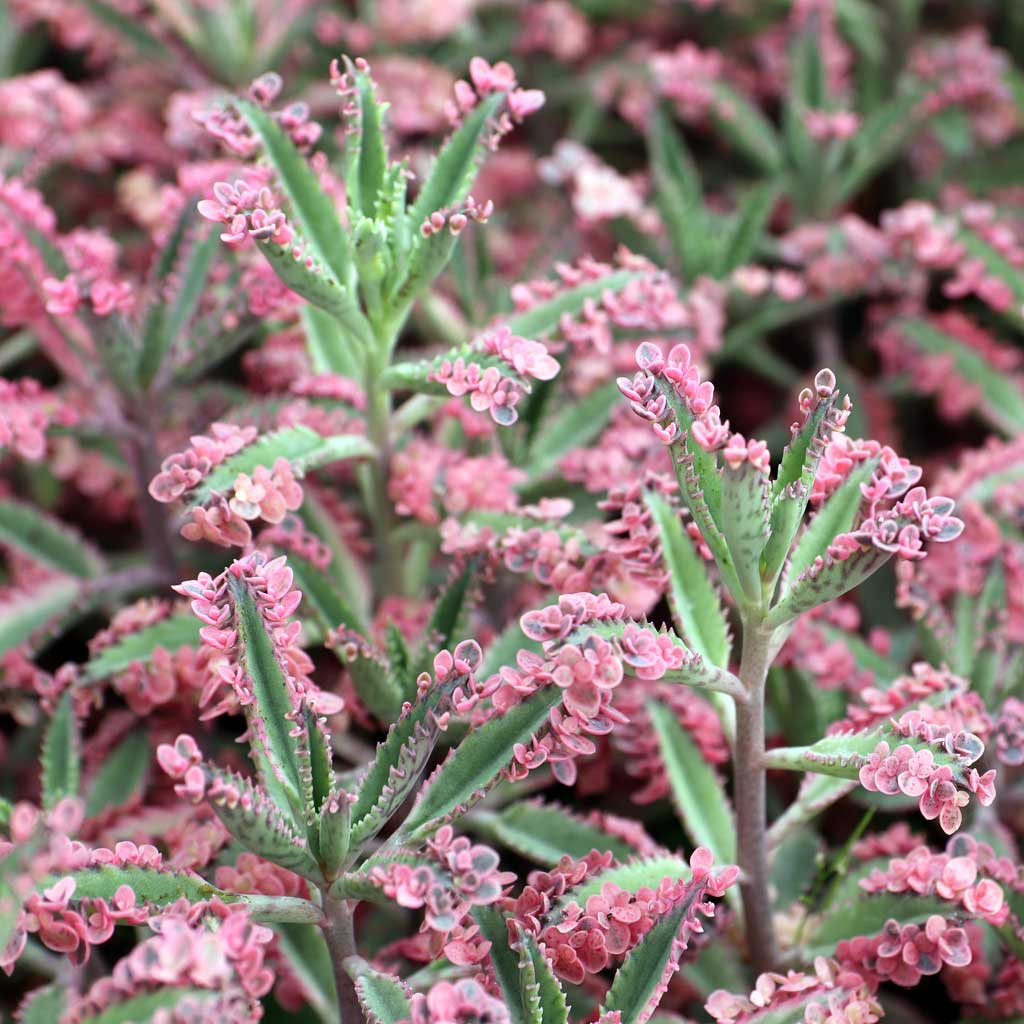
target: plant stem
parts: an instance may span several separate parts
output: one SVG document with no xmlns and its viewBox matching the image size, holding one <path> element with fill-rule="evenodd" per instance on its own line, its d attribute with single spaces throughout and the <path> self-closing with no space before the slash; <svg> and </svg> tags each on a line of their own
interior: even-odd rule
<svg viewBox="0 0 1024 1024">
<path fill-rule="evenodd" d="M 354 982 L 345 969 L 344 961 L 357 953 L 354 934 L 352 906 L 349 901 L 332 899 L 324 892 L 324 911 L 326 920 L 322 928 L 330 955 L 337 993 L 341 1024 L 364 1024 L 364 1016 L 357 996 Z"/>
<path fill-rule="evenodd" d="M 735 805 L 737 829 L 737 858 L 740 869 L 747 945 L 755 968 L 759 972 L 775 969 L 776 955 L 769 885 L 766 830 L 766 773 L 762 762 L 765 749 L 764 705 L 767 673 L 774 655 L 772 634 L 763 632 L 759 623 L 745 621 L 739 676 L 747 691 L 747 702 L 736 702 L 737 727 L 734 754 L 735 776 Z"/>
<path fill-rule="evenodd" d="M 372 470 L 372 507 L 373 528 L 377 557 L 381 570 L 382 595 L 401 593 L 402 565 L 394 540 L 395 522 L 388 487 L 392 449 L 390 428 L 391 404 L 390 392 L 380 384 L 380 362 L 386 360 L 389 347 L 378 342 L 378 350 L 368 355 L 366 376 L 367 420 L 369 438 L 378 450 Z"/>
<path fill-rule="evenodd" d="M 139 514 L 145 548 L 160 577 L 166 582 L 177 582 L 180 578 L 177 569 L 174 547 L 175 532 L 167 507 L 155 501 L 148 492 L 149 483 L 160 470 L 159 451 L 154 433 L 146 428 L 140 428 L 142 436 L 128 442 L 128 458 L 136 485 Z"/>
</svg>

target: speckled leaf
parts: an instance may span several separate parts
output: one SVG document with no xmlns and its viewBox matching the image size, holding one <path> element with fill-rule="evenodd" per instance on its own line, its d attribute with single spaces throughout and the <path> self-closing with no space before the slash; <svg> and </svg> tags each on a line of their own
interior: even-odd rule
<svg viewBox="0 0 1024 1024">
<path fill-rule="evenodd" d="M 72 692 L 68 689 L 60 699 L 45 732 L 41 754 L 42 776 L 42 801 L 44 809 L 52 809 L 57 802 L 66 797 L 78 795 L 80 772 L 80 736 L 72 704 Z"/>
<path fill-rule="evenodd" d="M 685 531 L 677 513 L 663 496 L 649 491 L 644 497 L 658 528 L 662 546 L 662 556 L 669 575 L 669 598 L 675 618 L 688 645 L 713 665 L 723 667 L 728 664 L 730 645 L 728 625 L 719 595 L 709 579 L 705 564 Z"/>
</svg>

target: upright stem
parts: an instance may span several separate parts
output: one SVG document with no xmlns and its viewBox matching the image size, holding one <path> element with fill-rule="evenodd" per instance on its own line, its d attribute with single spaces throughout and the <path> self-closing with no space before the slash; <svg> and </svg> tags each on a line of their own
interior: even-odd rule
<svg viewBox="0 0 1024 1024">
<path fill-rule="evenodd" d="M 735 784 L 735 804 L 737 828 L 737 858 L 740 869 L 747 944 L 755 969 L 759 972 L 775 969 L 776 956 L 769 883 L 766 831 L 766 775 L 763 763 L 765 747 L 764 711 L 766 677 L 774 654 L 772 636 L 761 631 L 756 624 L 745 622 L 739 676 L 747 691 L 748 701 L 736 703 Z"/>
<path fill-rule="evenodd" d="M 381 581 L 384 594 L 392 594 L 401 592 L 402 566 L 394 541 L 395 522 L 388 487 L 392 449 L 390 417 L 391 413 L 390 392 L 380 384 L 381 362 L 386 360 L 389 349 L 378 342 L 378 351 L 369 354 L 366 378 L 367 406 L 367 422 L 369 438 L 377 449 L 376 461 L 372 468 L 373 529 L 378 561 L 381 567 Z"/>
<path fill-rule="evenodd" d="M 175 531 L 168 512 L 168 507 L 155 501 L 148 492 L 149 483 L 160 470 L 160 458 L 155 436 L 151 429 L 140 426 L 140 436 L 129 441 L 127 454 L 134 478 L 138 497 L 138 506 L 145 548 L 153 564 L 163 580 L 177 582 L 180 578 L 177 570 L 174 549 Z"/>
<path fill-rule="evenodd" d="M 348 900 L 334 900 L 325 894 L 324 903 L 325 922 L 322 928 L 330 956 L 336 985 L 340 1015 L 340 1024 L 364 1024 L 364 1016 L 357 996 L 354 982 L 344 967 L 345 960 L 357 954 L 354 933 L 352 908 Z"/>
</svg>

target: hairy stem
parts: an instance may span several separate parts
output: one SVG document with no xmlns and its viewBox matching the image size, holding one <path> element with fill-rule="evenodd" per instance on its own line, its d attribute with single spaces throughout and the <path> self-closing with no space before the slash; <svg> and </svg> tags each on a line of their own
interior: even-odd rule
<svg viewBox="0 0 1024 1024">
<path fill-rule="evenodd" d="M 176 582 L 180 579 L 177 568 L 174 550 L 175 529 L 170 517 L 168 507 L 155 501 L 148 492 L 149 483 L 160 470 L 160 458 L 155 436 L 151 429 L 142 428 L 140 438 L 129 441 L 127 456 L 134 477 L 137 493 L 137 503 L 145 548 L 162 580 Z"/>
<path fill-rule="evenodd" d="M 348 900 L 332 900 L 325 892 L 324 903 L 325 922 L 322 928 L 330 955 L 337 992 L 340 1015 L 340 1024 L 364 1024 L 364 1016 L 356 994 L 355 983 L 344 967 L 345 960 L 357 954 L 354 934 L 352 906 Z"/>
<path fill-rule="evenodd" d="M 400 554 L 394 542 L 395 522 L 388 490 L 388 485 L 392 453 L 390 392 L 381 386 L 379 379 L 382 368 L 378 365 L 378 353 L 370 353 L 366 377 L 367 409 L 367 422 L 369 438 L 377 449 L 376 460 L 371 468 L 372 480 L 372 507 L 373 528 L 377 559 L 380 566 L 382 592 L 388 594 L 401 593 L 402 567 Z M 379 346 L 380 358 L 384 355 L 383 346 Z"/>
<path fill-rule="evenodd" d="M 747 944 L 755 969 L 759 972 L 775 969 L 776 955 L 769 885 L 766 823 L 766 773 L 762 762 L 765 749 L 764 707 L 766 678 L 774 654 L 771 634 L 745 623 L 739 676 L 747 691 L 747 702 L 736 702 L 735 785 L 735 804 L 737 828 L 737 857 L 740 870 Z"/>
</svg>

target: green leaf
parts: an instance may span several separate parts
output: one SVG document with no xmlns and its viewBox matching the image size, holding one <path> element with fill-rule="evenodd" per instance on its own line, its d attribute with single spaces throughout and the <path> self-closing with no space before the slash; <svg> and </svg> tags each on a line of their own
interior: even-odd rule
<svg viewBox="0 0 1024 1024">
<path fill-rule="evenodd" d="M 262 782 L 279 810 L 291 815 L 296 823 L 303 821 L 307 810 L 297 738 L 290 735 L 293 724 L 289 717 L 293 710 L 286 680 L 273 644 L 246 583 L 237 577 L 230 577 L 228 587 L 234 606 L 234 621 L 242 652 L 241 665 L 252 682 L 254 702 L 245 709 L 249 725 L 251 750 Z"/>
<path fill-rule="evenodd" d="M 54 1024 L 60 1020 L 66 1008 L 66 989 L 60 985 L 54 984 L 34 989 L 18 1009 L 18 1019 L 21 1024 Z"/>
<path fill-rule="evenodd" d="M 431 777 L 403 825 L 403 831 L 409 834 L 436 824 L 458 808 L 471 804 L 495 781 L 512 760 L 515 743 L 527 743 L 547 722 L 550 709 L 560 702 L 562 694 L 559 687 L 550 684 L 504 713 L 471 730 Z"/>
<path fill-rule="evenodd" d="M 737 574 L 746 596 L 757 603 L 761 600 L 761 578 L 760 567 L 761 555 L 769 538 L 770 510 L 768 475 L 745 460 L 736 470 L 726 465 L 722 474 L 721 527 Z"/>
<path fill-rule="evenodd" d="M 598 300 L 606 292 L 617 293 L 630 282 L 643 276 L 642 271 L 620 270 L 560 292 L 553 298 L 504 319 L 505 324 L 513 334 L 530 339 L 539 339 L 557 330 L 564 316 L 574 317 L 579 314 L 588 300 Z"/>
<path fill-rule="evenodd" d="M 681 727 L 670 709 L 654 701 L 647 703 L 672 791 L 673 800 L 680 822 L 695 845 L 708 847 L 718 865 L 733 864 L 736 859 L 734 814 L 722 782 L 687 732 Z"/>
<path fill-rule="evenodd" d="M 474 580 L 480 568 L 477 559 L 471 557 L 448 581 L 441 591 L 434 605 L 424 633 L 425 649 L 419 657 L 413 675 L 428 669 L 437 650 L 450 648 L 463 639 L 468 631 L 468 618 L 479 597 L 479 587 Z"/>
<path fill-rule="evenodd" d="M 352 257 L 348 251 L 347 236 L 331 198 L 321 187 L 317 178 L 304 157 L 270 115 L 248 100 L 235 100 L 239 112 L 262 143 L 264 154 L 274 170 L 291 208 L 291 217 L 311 246 L 318 261 L 331 272 L 337 282 L 348 285 Z"/>
<path fill-rule="evenodd" d="M 48 888 L 61 878 L 70 877 L 75 880 L 74 900 L 95 899 L 111 900 L 119 886 L 128 885 L 135 892 L 139 903 L 161 907 L 181 899 L 196 903 L 216 897 L 228 902 L 238 902 L 241 897 L 225 892 L 206 882 L 199 876 L 190 872 L 179 872 L 168 869 L 149 868 L 128 864 L 120 866 L 103 864 L 45 877 L 34 884 L 37 891 Z"/>
<path fill-rule="evenodd" d="M 167 59 L 169 52 L 165 44 L 161 42 L 144 27 L 140 20 L 123 12 L 113 4 L 102 0 L 85 0 L 85 5 L 96 20 L 119 36 L 138 52 L 140 56 L 159 65 Z"/>
<path fill-rule="evenodd" d="M 296 829 L 287 808 L 279 808 L 262 788 L 256 785 L 249 779 L 211 765 L 205 765 L 208 781 L 220 781 L 244 794 L 244 799 L 233 805 L 225 801 L 210 801 L 211 807 L 231 834 L 238 840 L 242 847 L 265 859 L 303 876 L 316 884 L 322 882 L 322 872 L 303 835 L 304 829 Z"/>
<path fill-rule="evenodd" d="M 598 388 L 577 401 L 565 403 L 556 414 L 545 419 L 531 441 L 525 467 L 530 477 L 535 480 L 551 473 L 564 455 L 571 451 L 589 444 L 605 429 L 612 414 L 621 404 L 621 393 L 613 383 Z"/>
<path fill-rule="evenodd" d="M 645 1024 L 657 1008 L 662 984 L 677 969 L 679 957 L 685 949 L 685 942 L 680 941 L 680 933 L 688 916 L 694 912 L 694 904 L 702 891 L 702 887 L 694 887 L 693 891 L 647 932 L 636 947 L 629 953 L 621 968 L 617 971 L 600 1011 L 602 1015 L 618 1011 L 621 1015 L 621 1024 Z"/>
<path fill-rule="evenodd" d="M 437 716 L 447 706 L 456 687 L 465 685 L 468 676 L 453 673 L 442 683 L 437 683 L 411 705 L 390 728 L 384 742 L 378 745 L 375 757 L 361 783 L 352 812 L 352 844 L 359 845 L 375 834 L 419 783 L 419 777 L 434 747 L 439 731 Z"/>
<path fill-rule="evenodd" d="M 308 302 L 331 315 L 362 349 L 369 350 L 372 346 L 372 331 L 358 304 L 353 290 L 338 280 L 323 263 L 314 259 L 307 264 L 307 251 L 303 246 L 304 238 L 296 231 L 296 238 L 286 247 L 271 240 L 258 242 L 259 248 L 277 275 L 286 286 Z"/>
<path fill-rule="evenodd" d="M 278 949 L 297 977 L 307 1001 L 324 1024 L 338 1024 L 338 1011 L 336 990 L 330 955 L 321 930 L 313 924 L 275 924 L 274 930 L 278 938 Z"/>
<path fill-rule="evenodd" d="M 148 738 L 144 732 L 138 731 L 131 734 L 109 753 L 91 781 L 85 803 L 85 818 L 95 817 L 107 809 L 120 807 L 143 792 L 151 763 L 152 753 Z"/>
<path fill-rule="evenodd" d="M 519 944 L 521 956 L 520 963 L 523 997 L 531 1024 L 566 1024 L 568 1017 L 568 1008 L 565 993 L 550 964 L 533 938 L 523 933 Z"/>
<path fill-rule="evenodd" d="M 253 920 L 271 922 L 297 922 L 312 923 L 320 920 L 322 915 L 318 907 L 303 898 L 281 896 L 241 895 L 221 890 L 194 873 L 163 868 L 152 868 L 129 864 L 121 865 L 101 864 L 72 871 L 49 875 L 35 881 L 34 891 L 43 892 L 62 878 L 71 877 L 75 882 L 73 901 L 101 899 L 110 902 L 120 886 L 127 885 L 135 892 L 139 904 L 162 907 L 183 899 L 194 905 L 214 898 L 226 903 L 241 903 L 247 906 Z"/>
<path fill-rule="evenodd" d="M 573 901 L 583 906 L 591 896 L 599 894 L 603 886 L 609 882 L 628 892 L 634 893 L 643 888 L 657 888 L 662 880 L 667 877 L 676 880 L 689 879 L 692 874 L 688 861 L 679 856 L 665 854 L 631 861 L 625 864 L 615 865 L 591 875 L 581 884 L 567 891 L 556 903 L 555 914 Z"/>
<path fill-rule="evenodd" d="M 682 138 L 664 107 L 659 107 L 653 112 L 648 140 L 648 149 L 655 185 L 655 198 L 666 227 L 678 268 L 691 280 L 709 268 L 710 257 L 720 236 L 711 229 L 711 216 L 702 201 L 702 189 L 698 169 Z"/>
<path fill-rule="evenodd" d="M 928 119 L 922 110 L 921 101 L 926 88 L 923 84 L 904 82 L 899 86 L 902 91 L 865 117 L 857 132 L 847 144 L 850 154 L 832 187 L 834 200 L 838 204 L 844 203 L 912 143 L 915 137 Z"/>
<path fill-rule="evenodd" d="M 580 860 L 593 850 L 612 853 L 616 860 L 625 861 L 638 852 L 622 839 L 605 832 L 597 825 L 588 823 L 584 818 L 557 804 L 518 800 L 496 812 L 477 810 L 463 820 L 461 825 L 503 845 L 523 857 L 548 867 L 554 867 L 564 854 Z"/>
<path fill-rule="evenodd" d="M 153 1019 L 158 1012 L 172 1010 L 185 1000 L 194 1000 L 200 1003 L 215 1000 L 219 996 L 216 990 L 193 987 L 180 987 L 165 986 L 156 991 L 130 997 L 114 1003 L 97 1014 L 79 1018 L 81 1024 L 145 1024 Z"/>
<path fill-rule="evenodd" d="M 371 457 L 376 451 L 366 438 L 357 434 L 323 437 L 308 427 L 300 424 L 267 433 L 223 462 L 204 478 L 202 482 L 184 497 L 188 507 L 203 504 L 215 493 L 227 493 L 232 490 L 236 477 L 242 473 L 251 475 L 257 466 L 271 467 L 278 457 L 286 459 L 297 477 L 335 461 Z"/>
<path fill-rule="evenodd" d="M 845 480 L 824 503 L 808 524 L 794 546 L 790 557 L 783 590 L 784 595 L 791 592 L 801 574 L 810 567 L 816 557 L 824 555 L 828 546 L 837 535 L 850 531 L 854 525 L 863 500 L 861 485 L 867 482 L 877 466 L 877 459 L 869 459 L 852 469 Z"/>
<path fill-rule="evenodd" d="M 713 665 L 724 668 L 728 663 L 730 650 L 729 628 L 719 595 L 709 579 L 704 563 L 684 529 L 677 513 L 664 497 L 654 492 L 647 492 L 645 500 L 657 526 L 661 540 L 663 557 L 669 576 L 669 599 L 675 620 L 688 645 Z"/>
<path fill-rule="evenodd" d="M 445 363 L 453 363 L 460 358 L 466 365 L 475 364 L 483 370 L 494 368 L 501 377 L 510 379 L 525 393 L 532 391 L 531 381 L 516 372 L 508 363 L 496 356 L 482 352 L 470 344 L 441 353 L 432 359 L 393 363 L 381 375 L 380 386 L 394 390 L 406 390 L 430 394 L 448 395 L 446 384 L 429 379 Z"/>
<path fill-rule="evenodd" d="M 509 944 L 509 935 L 506 916 L 496 906 L 477 906 L 472 909 L 472 915 L 480 929 L 481 936 L 490 943 L 489 960 L 504 1003 L 509 1012 L 511 1024 L 534 1024 L 525 1002 L 522 983 L 523 973 L 520 967 L 520 955 Z"/>
<path fill-rule="evenodd" d="M 110 646 L 102 649 L 85 664 L 83 671 L 83 679 L 90 682 L 100 681 L 127 669 L 133 664 L 148 662 L 159 647 L 172 653 L 184 647 L 198 648 L 200 644 L 199 630 L 203 624 L 189 612 L 174 615 L 122 637 Z"/>
<path fill-rule="evenodd" d="M 360 1004 L 367 1018 L 368 1024 L 396 1024 L 411 1017 L 407 987 L 397 977 L 374 970 L 368 963 L 357 957 L 350 957 L 345 962 L 345 968 L 354 981 Z"/>
<path fill-rule="evenodd" d="M 783 156 L 779 140 L 771 124 L 760 110 L 732 86 L 720 79 L 711 85 L 715 98 L 712 120 L 717 130 L 740 152 L 763 171 L 770 173 L 779 171 L 783 165 Z"/>
<path fill-rule="evenodd" d="M 0 503 L 0 542 L 15 548 L 33 560 L 63 573 L 83 579 L 96 577 L 103 569 L 103 561 L 91 545 L 74 530 L 36 507 L 9 499 L 2 499 Z"/>
<path fill-rule="evenodd" d="M 848 780 L 856 780 L 860 768 L 868 759 L 879 743 L 885 741 L 891 749 L 901 745 L 908 745 L 916 751 L 930 750 L 936 766 L 947 766 L 951 769 L 953 781 L 962 786 L 966 780 L 965 768 L 972 763 L 971 759 L 948 753 L 939 740 L 930 743 L 914 735 L 904 736 L 888 724 L 871 729 L 829 735 L 806 747 L 774 748 L 765 754 L 765 765 L 771 768 L 811 772 Z M 981 742 L 975 737 L 979 750 L 974 759 L 981 754 Z"/>
<path fill-rule="evenodd" d="M 32 642 L 34 637 L 47 626 L 66 615 L 83 594 L 81 581 L 71 578 L 53 578 L 26 590 L 17 592 L 4 602 L 0 602 L 0 655 L 16 647 Z"/>
<path fill-rule="evenodd" d="M 464 119 L 462 124 L 452 135 L 439 153 L 410 210 L 407 219 L 410 235 L 420 240 L 420 227 L 430 214 L 442 208 L 451 207 L 465 199 L 469 193 L 478 172 L 479 164 L 486 152 L 486 141 L 490 130 L 489 123 L 506 101 L 505 93 L 495 93 L 482 100 Z"/>
<path fill-rule="evenodd" d="M 361 616 L 350 606 L 332 578 L 302 556 L 290 551 L 281 551 L 287 555 L 288 563 L 293 572 L 296 587 L 303 593 L 303 609 L 313 618 L 324 632 L 342 627 L 360 634 L 365 634 L 366 627 Z"/>
<path fill-rule="evenodd" d="M 376 217 L 378 199 L 388 166 L 388 155 L 383 132 L 383 115 L 387 105 L 378 101 L 373 80 L 368 73 L 358 70 L 348 58 L 344 58 L 347 73 L 355 85 L 354 98 L 357 109 L 354 120 L 359 132 L 346 136 L 345 161 L 348 168 L 345 179 L 350 207 L 360 210 L 365 217 Z"/>
<path fill-rule="evenodd" d="M 158 298 L 149 309 L 142 331 L 142 345 L 138 366 L 138 378 L 141 386 L 146 389 L 157 376 L 169 351 L 196 312 L 209 276 L 210 268 L 220 245 L 219 235 L 212 225 L 194 226 L 195 208 L 190 203 L 182 214 L 176 234 L 160 261 L 169 256 L 168 265 L 164 274 L 158 272 L 157 283 L 166 289 L 168 274 L 175 269 L 181 249 L 186 249 L 182 264 L 176 271 L 175 276 L 180 281 L 171 300 Z"/>
<path fill-rule="evenodd" d="M 1013 437 L 1024 431 L 1024 393 L 1016 376 L 996 368 L 977 351 L 925 319 L 903 319 L 896 325 L 919 349 L 928 354 L 952 357 L 954 372 L 976 388 L 981 396 L 980 412 L 993 426 Z M 1015 276 L 1021 272 L 1015 268 Z"/>
<path fill-rule="evenodd" d="M 809 959 L 815 956 L 832 956 L 839 941 L 856 936 L 872 936 L 880 933 L 889 919 L 895 919 L 901 924 L 921 923 L 932 914 L 947 915 L 950 910 L 950 904 L 935 897 L 923 897 L 904 893 L 896 894 L 884 892 L 876 894 L 861 893 L 851 902 L 838 906 L 828 907 L 807 937 L 803 955 Z"/>
<path fill-rule="evenodd" d="M 731 221 L 722 258 L 718 267 L 718 276 L 724 276 L 738 267 L 751 262 L 754 258 L 773 212 L 781 190 L 777 182 L 770 181 L 750 189 L 743 197 Z"/>
<path fill-rule="evenodd" d="M 305 336 L 307 350 L 314 373 L 335 373 L 357 380 L 362 373 L 356 347 L 351 343 L 337 318 L 315 305 L 305 305 L 300 308 L 299 313 Z"/>
<path fill-rule="evenodd" d="M 65 797 L 77 796 L 80 776 L 80 736 L 72 705 L 72 691 L 67 689 L 60 699 L 46 730 L 43 742 L 41 758 L 42 774 L 41 782 L 43 807 L 48 810 Z"/>
</svg>

